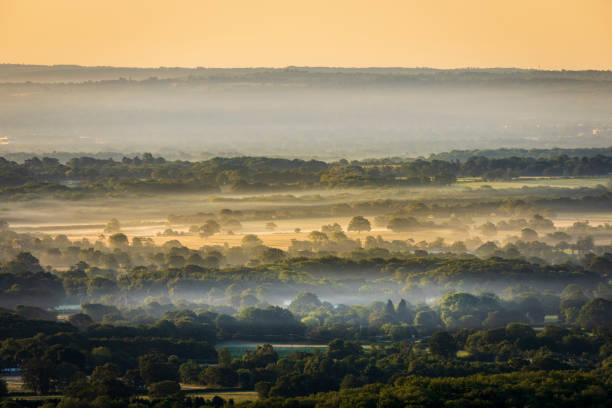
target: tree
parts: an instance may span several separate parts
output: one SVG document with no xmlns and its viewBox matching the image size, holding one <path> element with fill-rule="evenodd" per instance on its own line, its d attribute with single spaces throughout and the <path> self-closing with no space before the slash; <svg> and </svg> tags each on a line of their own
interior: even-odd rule
<svg viewBox="0 0 612 408">
<path fill-rule="evenodd" d="M 412 322 L 413 318 L 413 313 L 409 310 L 408 305 L 405 299 L 401 299 L 397 307 L 396 312 L 397 319 L 401 322 L 408 323 L 408 322 Z"/>
<path fill-rule="evenodd" d="M 0 380 L 0 399 L 8 395 L 8 390 L 6 381 L 4 381 L 1 377 Z"/>
<path fill-rule="evenodd" d="M 29 252 L 20 252 L 13 261 L 6 263 L 3 268 L 4 272 L 15 273 L 23 272 L 25 271 L 34 273 L 43 271 L 38 259 Z"/>
<path fill-rule="evenodd" d="M 273 384 L 271 382 L 261 381 L 256 383 L 255 382 L 254 389 L 257 394 L 259 398 L 267 398 L 270 390 Z"/>
<path fill-rule="evenodd" d="M 188 361 L 184 363 L 179 366 L 179 375 L 182 382 L 188 384 L 194 384 L 198 383 L 200 371 L 201 371 L 200 366 L 192 360 L 188 360 Z"/>
<path fill-rule="evenodd" d="M 125 384 L 129 387 L 136 391 L 140 391 L 144 390 L 145 385 L 140 375 L 140 370 L 137 368 L 133 369 L 130 369 L 125 372 L 122 379 Z"/>
<path fill-rule="evenodd" d="M 421 327 L 427 329 L 434 329 L 442 326 L 442 322 L 439 316 L 435 311 L 431 310 L 422 310 L 417 313 L 414 319 L 415 326 Z"/>
<path fill-rule="evenodd" d="M 483 235 L 489 237 L 491 237 L 497 235 L 497 228 L 494 224 L 490 222 L 487 222 L 478 227 L 478 231 Z"/>
<path fill-rule="evenodd" d="M 210 219 L 204 224 L 199 228 L 199 233 L 201 237 L 207 237 L 219 232 L 221 228 L 219 224 L 214 220 Z"/>
<path fill-rule="evenodd" d="M 164 355 L 151 353 L 139 357 L 139 363 L 140 375 L 145 384 L 149 385 L 157 382 L 169 380 L 172 381 L 177 381 L 179 377 L 177 366 L 166 359 Z"/>
<path fill-rule="evenodd" d="M 75 406 L 81 406 L 82 403 L 86 401 L 88 402 L 94 400 L 98 394 L 96 388 L 88 381 L 84 378 L 78 378 L 67 386 L 63 391 L 63 401 L 57 406 L 61 408 Z"/>
<path fill-rule="evenodd" d="M 235 333 L 238 328 L 238 324 L 235 318 L 231 316 L 224 314 L 219 314 L 215 320 L 216 328 L 219 336 L 223 337 L 224 336 L 230 336 Z"/>
<path fill-rule="evenodd" d="M 603 276 L 607 275 L 612 274 L 612 256 L 609 254 L 604 254 L 606 255 L 594 257 L 591 261 L 587 267 L 588 270 L 595 272 Z"/>
<path fill-rule="evenodd" d="M 238 376 L 235 370 L 229 367 L 215 366 L 208 366 L 202 375 L 202 379 L 205 383 L 209 385 L 230 386 L 235 386 L 238 381 Z"/>
<path fill-rule="evenodd" d="M 33 319 L 53 321 L 57 320 L 57 313 L 54 311 L 48 311 L 38 307 L 21 305 L 17 305 L 14 309 L 16 313 L 28 319 Z"/>
<path fill-rule="evenodd" d="M 347 374 L 342 380 L 340 384 L 340 389 L 344 389 L 355 388 L 359 387 L 361 385 L 358 380 L 356 376 L 352 374 Z"/>
<path fill-rule="evenodd" d="M 150 385 L 148 391 L 150 396 L 154 398 L 164 398 L 168 397 L 173 396 L 180 393 L 181 391 L 179 383 L 176 381 L 168 380 L 164 380 Z"/>
<path fill-rule="evenodd" d="M 94 323 L 92 319 L 89 315 L 82 313 L 78 313 L 70 316 L 69 315 L 68 322 L 71 324 L 76 327 L 81 331 L 85 330 Z"/>
<path fill-rule="evenodd" d="M 395 308 L 393 302 L 389 299 L 386 304 L 385 307 L 385 315 L 388 317 L 394 317 L 395 315 Z"/>
<path fill-rule="evenodd" d="M 286 257 L 286 253 L 282 250 L 277 248 L 266 248 L 264 252 L 263 253 L 261 258 L 264 263 L 272 263 L 277 262 L 285 258 Z"/>
<path fill-rule="evenodd" d="M 104 228 L 104 233 L 109 234 L 111 234 L 119 232 L 121 228 L 120 223 L 116 218 L 111 218 L 107 223 Z"/>
<path fill-rule="evenodd" d="M 498 247 L 495 242 L 489 241 L 488 241 L 476 249 L 476 254 L 483 258 L 492 256 L 498 248 Z"/>
<path fill-rule="evenodd" d="M 528 242 L 537 241 L 538 239 L 538 233 L 534 230 L 530 228 L 525 228 L 521 230 L 521 239 L 524 241 Z"/>
<path fill-rule="evenodd" d="M 85 303 L 81 305 L 83 313 L 89 316 L 93 321 L 98 322 L 102 321 L 103 317 L 108 314 L 118 314 L 119 310 L 114 306 L 109 306 L 97 303 Z"/>
<path fill-rule="evenodd" d="M 581 237 L 577 240 L 575 245 L 578 250 L 582 253 L 587 252 L 593 249 L 594 247 L 594 241 L 592 236 L 584 236 L 582 237 Z"/>
<path fill-rule="evenodd" d="M 51 381 L 55 374 L 56 364 L 48 358 L 42 357 L 34 357 L 27 360 L 25 364 L 22 367 L 22 378 L 25 385 L 36 393 L 42 395 L 48 394 L 51 386 Z"/>
<path fill-rule="evenodd" d="M 109 245 L 113 248 L 122 248 L 128 246 L 128 239 L 126 235 L 122 233 L 115 233 L 109 237 Z"/>
<path fill-rule="evenodd" d="M 440 331 L 433 333 L 429 340 L 429 348 L 430 352 L 434 355 L 446 357 L 450 357 L 455 355 L 457 351 L 457 345 L 455 339 L 448 332 L 444 331 Z"/>
<path fill-rule="evenodd" d="M 461 292 L 451 293 L 444 295 L 440 302 L 440 309 L 442 319 L 447 326 L 454 326 L 458 324 L 458 320 L 466 316 L 475 316 L 482 315 L 485 310 L 481 306 L 481 301 L 478 297 L 469 293 Z"/>
<path fill-rule="evenodd" d="M 612 328 L 612 301 L 600 298 L 596 298 L 584 305 L 580 310 L 577 320 L 581 327 L 591 330 L 599 327 Z"/>
<path fill-rule="evenodd" d="M 245 367 L 250 369 L 258 367 L 265 367 L 278 361 L 278 353 L 274 349 L 271 344 L 262 344 L 264 345 L 257 346 L 257 348 L 254 352 L 249 350 L 246 351 L 241 360 L 241 364 Z"/>
<path fill-rule="evenodd" d="M 546 231 L 554 230 L 555 228 L 554 224 L 551 220 L 546 218 L 541 215 L 537 214 L 535 214 L 529 222 L 529 227 L 530 227 L 537 230 L 548 230 Z"/>
<path fill-rule="evenodd" d="M 260 238 L 256 235 L 252 234 L 247 234 L 241 239 L 242 246 L 247 247 L 253 247 L 262 245 L 263 243 Z"/>
<path fill-rule="evenodd" d="M 351 355 L 360 355 L 363 351 L 362 347 L 358 341 L 350 342 L 352 341 L 344 341 L 340 339 L 333 339 L 328 345 L 327 356 L 330 358 L 339 360 Z"/>
<path fill-rule="evenodd" d="M 326 241 L 328 241 L 328 237 L 325 233 L 317 231 L 312 231 L 308 236 L 310 240 L 317 244 L 320 244 Z"/>
<path fill-rule="evenodd" d="M 230 352 L 228 348 L 224 347 L 225 348 L 219 348 L 217 351 L 218 359 L 218 363 L 220 367 L 225 368 L 230 367 L 231 363 L 231 356 Z"/>
<path fill-rule="evenodd" d="M 227 229 L 238 230 L 242 228 L 242 226 L 241 222 L 237 219 L 233 218 L 229 218 L 229 219 L 222 220 L 222 223 L 223 227 Z"/>
<path fill-rule="evenodd" d="M 318 297 L 314 294 L 309 292 L 303 292 L 298 295 L 289 305 L 289 310 L 293 313 L 300 314 L 304 314 L 309 312 L 321 306 L 321 302 Z"/>
<path fill-rule="evenodd" d="M 463 241 L 456 241 L 449 247 L 450 251 L 456 254 L 462 254 L 466 252 L 467 252 L 467 248 Z"/>
<path fill-rule="evenodd" d="M 94 297 L 99 297 L 108 294 L 113 294 L 117 292 L 118 288 L 116 282 L 112 280 L 100 277 L 95 277 L 88 281 L 87 292 L 89 296 Z"/>
<path fill-rule="evenodd" d="M 370 221 L 365 218 L 362 216 L 356 216 L 351 219 L 348 226 L 347 230 L 350 231 L 356 231 L 359 233 L 363 231 L 369 231 L 371 230 L 371 226 Z"/>
<path fill-rule="evenodd" d="M 132 392 L 119 378 L 121 371 L 119 367 L 113 364 L 106 363 L 102 366 L 99 366 L 95 368 L 90 377 L 90 383 L 96 387 L 98 394 L 110 396 L 114 398 L 119 398 L 124 399 L 130 396 Z"/>
<path fill-rule="evenodd" d="M 331 224 L 323 225 L 321 228 L 321 232 L 325 233 L 326 234 L 330 234 L 334 232 L 342 232 L 342 228 L 340 224 L 336 223 Z"/>
<path fill-rule="evenodd" d="M 508 323 L 505 328 L 505 333 L 506 339 L 515 342 L 520 342 L 519 345 L 528 345 L 535 340 L 535 330 L 530 326 L 525 324 L 517 323 Z"/>
<path fill-rule="evenodd" d="M 518 308 L 527 318 L 531 324 L 540 324 L 544 323 L 545 317 L 545 312 L 540 301 L 536 297 L 532 296 L 523 296 L 518 300 L 517 304 Z"/>
<path fill-rule="evenodd" d="M 212 398 L 211 402 L 211 405 L 215 408 L 220 408 L 224 406 L 225 404 L 225 400 L 221 397 L 217 395 L 216 395 Z"/>
<path fill-rule="evenodd" d="M 298 322 L 290 311 L 276 306 L 271 306 L 264 309 L 249 307 L 242 310 L 239 315 L 239 321 L 241 324 L 241 328 L 244 332 L 256 336 L 269 335 L 277 335 L 281 334 L 286 336 L 291 335 L 301 335 L 305 328 L 302 324 Z"/>
<path fill-rule="evenodd" d="M 267 222 L 265 226 L 266 229 L 270 231 L 274 231 L 277 227 L 277 225 L 273 222 Z"/>
<path fill-rule="evenodd" d="M 404 232 L 413 230 L 419 226 L 418 221 L 413 217 L 393 217 L 389 222 L 386 228 L 395 232 Z"/>
</svg>

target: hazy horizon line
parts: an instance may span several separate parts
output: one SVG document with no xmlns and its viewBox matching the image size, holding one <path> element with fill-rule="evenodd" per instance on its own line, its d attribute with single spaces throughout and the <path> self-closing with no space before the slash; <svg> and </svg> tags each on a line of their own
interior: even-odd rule
<svg viewBox="0 0 612 408">
<path fill-rule="evenodd" d="M 104 68 L 137 69 L 271 69 L 312 68 L 345 69 L 421 69 L 447 71 L 456 70 L 511 70 L 534 71 L 563 72 L 561 71 L 574 72 L 595 71 L 604 72 L 608 72 L 612 71 L 612 67 L 605 69 L 592 68 L 578 69 L 552 68 L 509 66 L 463 66 L 447 67 L 425 66 L 376 65 L 288 65 L 267 65 L 257 66 L 253 65 L 235 66 L 205 66 L 199 65 L 195 66 L 181 65 L 138 66 L 122 65 L 90 65 L 66 63 L 49 64 L 33 63 L 0 62 L 0 65 L 25 66 L 54 67 Z"/>
</svg>

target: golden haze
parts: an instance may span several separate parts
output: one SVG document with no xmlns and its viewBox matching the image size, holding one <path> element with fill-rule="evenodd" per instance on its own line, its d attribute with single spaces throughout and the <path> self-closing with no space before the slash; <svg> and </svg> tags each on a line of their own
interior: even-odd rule
<svg viewBox="0 0 612 408">
<path fill-rule="evenodd" d="M 612 0 L 449 0 L 405 1 L 383 0 L 372 1 L 352 0 L 321 1 L 265 0 L 256 1 L 136 0 L 83 1 L 79 0 L 0 0 L 0 62 L 15 63 L 138 66 L 200 66 L 219 67 L 308 65 L 313 66 L 385 66 L 480 67 L 507 66 L 552 69 L 612 69 Z"/>
</svg>

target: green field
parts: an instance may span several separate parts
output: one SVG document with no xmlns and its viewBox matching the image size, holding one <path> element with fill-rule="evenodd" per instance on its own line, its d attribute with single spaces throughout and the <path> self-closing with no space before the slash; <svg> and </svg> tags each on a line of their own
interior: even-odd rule
<svg viewBox="0 0 612 408">
<path fill-rule="evenodd" d="M 456 187 L 464 187 L 479 188 L 484 186 L 488 186 L 495 189 L 513 189 L 525 187 L 544 187 L 567 188 L 592 188 L 601 185 L 605 185 L 611 181 L 612 177 L 521 177 L 507 181 L 485 181 L 480 178 L 474 177 L 457 178 Z"/>
<path fill-rule="evenodd" d="M 327 350 L 327 345 L 303 344 L 272 344 L 274 350 L 278 353 L 279 357 L 285 357 L 296 351 L 314 352 L 318 350 L 323 351 Z M 227 348 L 233 358 L 239 358 L 243 356 L 247 350 L 255 351 L 257 348 L 265 343 L 249 342 L 224 342 L 216 345 L 215 348 Z"/>
<path fill-rule="evenodd" d="M 227 401 L 232 400 L 236 403 L 257 400 L 258 398 L 256 391 L 222 391 L 218 392 L 212 391 L 210 392 L 190 393 L 189 396 L 193 398 L 197 397 L 201 397 L 207 399 L 211 399 L 216 396 L 220 397 Z"/>
</svg>

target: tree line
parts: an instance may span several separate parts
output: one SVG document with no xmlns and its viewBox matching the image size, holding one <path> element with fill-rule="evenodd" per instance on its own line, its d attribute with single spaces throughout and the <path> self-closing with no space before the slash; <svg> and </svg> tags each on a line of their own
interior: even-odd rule
<svg viewBox="0 0 612 408">
<path fill-rule="evenodd" d="M 120 161 L 87 157 L 73 158 L 63 164 L 57 159 L 46 157 L 34 157 L 19 163 L 0 158 L 0 192 L 9 196 L 14 194 L 44 192 L 71 194 L 128 190 L 133 192 L 144 191 L 156 192 L 195 191 L 214 192 L 222 188 L 237 192 L 266 191 L 323 187 L 371 187 L 407 185 L 442 185 L 454 183 L 461 176 L 480 177 L 486 180 L 509 179 L 522 176 L 583 176 L 606 175 L 612 172 L 612 156 L 571 157 L 564 155 L 553 158 L 537 158 L 515 157 L 504 158 L 470 157 L 465 162 L 417 159 L 391 165 L 373 165 L 366 162 L 342 160 L 330 163 L 313 160 L 308 161 L 255 157 L 215 158 L 198 162 L 170 161 L 145 153 L 142 157 L 124 158 Z"/>
</svg>

